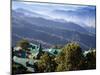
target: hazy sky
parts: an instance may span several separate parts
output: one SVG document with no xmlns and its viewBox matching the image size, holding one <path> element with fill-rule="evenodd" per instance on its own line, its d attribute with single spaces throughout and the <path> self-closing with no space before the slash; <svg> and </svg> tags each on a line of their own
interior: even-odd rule
<svg viewBox="0 0 100 75">
<path fill-rule="evenodd" d="M 56 19 L 60 19 L 66 21 L 70 21 L 83 25 L 81 26 L 86 26 L 95 27 L 95 21 L 96 7 L 94 6 L 78 5 L 74 5 L 62 4 L 57 4 L 43 3 L 28 2 L 19 2 L 13 1 L 12 4 L 12 9 L 15 10 L 19 8 L 22 8 L 30 11 L 33 12 L 43 15 L 44 15 L 45 18 L 52 19 L 52 20 Z"/>
</svg>

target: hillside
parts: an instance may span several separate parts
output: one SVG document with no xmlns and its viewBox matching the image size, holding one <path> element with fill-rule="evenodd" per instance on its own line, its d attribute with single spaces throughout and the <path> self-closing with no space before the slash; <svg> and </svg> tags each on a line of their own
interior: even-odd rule
<svg viewBox="0 0 100 75">
<path fill-rule="evenodd" d="M 56 20 L 57 21 L 47 19 L 45 18 L 33 16 L 29 16 L 23 13 L 29 13 L 30 11 L 23 9 L 16 9 L 18 10 L 13 10 L 12 15 L 12 40 L 13 38 L 12 42 L 14 46 L 16 42 L 21 39 L 25 38 L 35 43 L 40 43 L 45 47 L 50 47 L 54 45 L 59 45 L 57 44 L 63 45 L 67 43 L 67 42 L 74 41 L 78 42 L 82 47 L 84 49 L 95 48 L 95 34 L 90 33 L 83 27 L 82 27 L 79 25 L 73 22 L 60 22 Z M 17 17 L 18 16 L 20 17 Z"/>
</svg>

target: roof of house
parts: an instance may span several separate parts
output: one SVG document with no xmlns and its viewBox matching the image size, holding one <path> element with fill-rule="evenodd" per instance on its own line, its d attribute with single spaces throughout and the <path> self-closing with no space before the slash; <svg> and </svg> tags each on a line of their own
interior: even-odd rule
<svg viewBox="0 0 100 75">
<path fill-rule="evenodd" d="M 28 48 L 31 54 L 29 55 L 29 58 L 26 58 L 27 52 L 25 52 L 26 50 L 23 51 L 23 49 L 19 47 L 16 47 L 14 48 L 15 49 L 15 52 L 17 50 L 17 51 L 20 51 L 20 49 L 22 49 L 22 50 L 21 50 L 22 52 L 21 53 L 22 53 L 22 56 L 20 57 L 15 56 L 13 57 L 14 62 L 16 62 L 22 64 L 23 66 L 27 67 L 29 70 L 32 71 L 33 73 L 32 68 L 30 68 L 26 65 L 27 60 L 29 62 L 29 64 L 33 65 L 35 62 L 37 62 L 37 60 L 33 59 L 33 57 L 37 57 L 38 54 L 39 54 L 39 47 L 38 46 L 32 43 L 30 43 L 30 45 L 28 46 Z M 53 49 L 53 48 L 50 48 L 50 49 L 43 49 L 44 52 L 48 52 L 50 54 L 55 56 L 59 54 L 61 50 L 60 49 Z M 19 49 L 19 50 L 18 49 Z"/>
</svg>

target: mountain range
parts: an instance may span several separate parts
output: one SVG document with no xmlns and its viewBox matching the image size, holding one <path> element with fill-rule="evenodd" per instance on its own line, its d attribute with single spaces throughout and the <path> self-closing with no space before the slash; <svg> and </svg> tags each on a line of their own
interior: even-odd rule
<svg viewBox="0 0 100 75">
<path fill-rule="evenodd" d="M 24 38 L 25 38 L 34 43 L 39 44 L 39 43 L 43 45 L 44 48 L 50 47 L 54 45 L 64 45 L 71 41 L 75 41 L 78 42 L 83 49 L 83 50 L 86 49 L 86 50 L 90 48 L 96 48 L 96 37 L 95 28 L 91 27 L 93 28 L 86 26 L 80 25 L 80 22 L 79 24 L 74 22 L 63 20 L 65 19 L 50 19 L 50 16 L 42 14 L 28 10 L 27 10 L 23 8 L 18 8 L 16 9 L 12 9 L 12 46 L 15 46 L 18 41 Z M 65 12 L 58 10 L 60 11 L 56 10 L 55 12 L 60 13 Z"/>
</svg>

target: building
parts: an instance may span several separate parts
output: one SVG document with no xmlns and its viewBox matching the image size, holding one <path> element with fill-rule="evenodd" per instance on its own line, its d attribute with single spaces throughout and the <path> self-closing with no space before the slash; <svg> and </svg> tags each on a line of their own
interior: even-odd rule
<svg viewBox="0 0 100 75">
<path fill-rule="evenodd" d="M 52 49 L 54 48 L 46 49 L 42 49 L 41 45 L 38 46 L 32 43 L 30 43 L 26 50 L 25 50 L 18 46 L 19 47 L 15 47 L 13 51 L 14 51 L 13 61 L 22 65 L 28 69 L 29 71 L 34 72 L 34 65 L 37 61 L 38 63 L 38 60 L 43 53 L 43 52 L 47 52 L 51 55 L 56 56 L 60 53 L 61 50 L 59 49 Z"/>
</svg>

